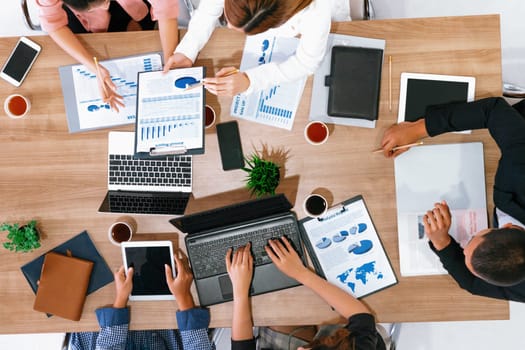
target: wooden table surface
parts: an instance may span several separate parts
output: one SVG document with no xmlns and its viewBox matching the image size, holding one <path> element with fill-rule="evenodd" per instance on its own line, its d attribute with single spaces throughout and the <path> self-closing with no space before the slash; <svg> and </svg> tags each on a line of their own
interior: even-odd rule
<svg viewBox="0 0 525 350">
<path fill-rule="evenodd" d="M 459 288 L 449 275 L 402 278 L 399 273 L 393 161 L 369 152 L 377 147 L 385 129 L 397 120 L 400 73 L 404 71 L 476 76 L 476 98 L 501 95 L 501 60 L 499 15 L 366 21 L 333 24 L 333 31 L 338 33 L 386 39 L 385 64 L 383 72 L 388 72 L 388 56 L 392 56 L 393 82 L 393 109 L 389 111 L 388 74 L 382 74 L 380 114 L 376 129 L 370 129 L 330 125 L 331 134 L 327 143 L 321 146 L 308 145 L 303 136 L 303 128 L 307 124 L 312 78 L 308 80 L 292 131 L 239 120 L 244 153 L 266 149 L 283 165 L 284 177 L 279 188 L 294 204 L 299 219 L 305 216 L 301 206 L 304 197 L 316 189 L 333 204 L 362 193 L 399 279 L 398 285 L 364 298 L 381 322 L 509 319 L 508 302 L 473 296 Z M 32 309 L 34 296 L 20 270 L 20 266 L 82 231 L 86 229 L 111 268 L 116 269 L 121 263 L 121 251 L 107 240 L 107 229 L 118 215 L 96 213 L 107 189 L 107 129 L 69 135 L 57 66 L 76 63 L 47 36 L 33 38 L 44 48 L 24 84 L 18 89 L 0 80 L 0 101 L 15 91 L 28 96 L 32 103 L 31 115 L 18 121 L 8 118 L 2 110 L 0 114 L 0 221 L 22 222 L 36 218 L 43 234 L 42 249 L 23 255 L 0 249 L 0 333 L 59 332 L 98 329 L 94 309 L 112 303 L 115 294 L 113 283 L 87 297 L 81 322 L 74 322 L 54 317 L 49 319 Z M 240 170 L 222 172 L 215 132 L 213 128 L 206 131 L 206 154 L 194 157 L 194 192 L 186 213 L 191 213 L 249 199 L 249 194 L 244 188 L 245 173 Z M 255 325 L 288 325 L 334 323 L 341 320 L 327 304 L 303 286 L 252 298 Z M 108 33 L 79 36 L 90 52 L 102 59 L 160 50 L 157 32 Z M 207 66 L 209 76 L 225 65 L 239 66 L 245 37 L 232 30 L 218 29 L 195 63 Z M 131 302 L 131 329 L 175 328 L 176 302 L 160 301 L 156 302 Z M 486 131 L 475 131 L 470 135 L 444 135 L 431 139 L 428 143 L 479 141 L 484 143 L 488 208 L 492 212 L 492 187 L 499 151 Z M 170 239 L 177 242 L 183 236 L 168 223 L 169 216 L 136 216 L 139 234 L 136 239 Z M 231 302 L 211 307 L 211 327 L 231 326 Z M 220 121 L 230 120 L 229 109 L 231 98 L 220 98 L 207 94 L 207 102 L 217 109 Z M 1 38 L 0 43 L 0 60 L 4 61 L 18 38 Z M 116 129 L 133 130 L 132 125 Z M 0 233 L 0 241 L 4 241 L 6 233 Z"/>
</svg>

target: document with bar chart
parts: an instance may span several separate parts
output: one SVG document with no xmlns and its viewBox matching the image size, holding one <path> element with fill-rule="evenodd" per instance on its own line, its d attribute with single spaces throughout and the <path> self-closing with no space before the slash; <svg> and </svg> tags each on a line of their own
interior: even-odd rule
<svg viewBox="0 0 525 350">
<path fill-rule="evenodd" d="M 205 71 L 203 67 L 172 69 L 166 75 L 162 71 L 144 72 L 139 73 L 138 83 L 136 131 L 135 154 L 144 156 L 151 155 L 155 151 L 167 154 L 204 154 L 204 117 L 205 95 L 203 86 L 190 89 L 185 89 L 189 85 L 200 82 L 204 77 Z"/>
<path fill-rule="evenodd" d="M 118 111 L 110 109 L 109 104 L 104 102 L 98 87 L 97 76 L 82 65 L 74 65 L 59 67 L 69 129 L 71 133 L 135 123 L 136 114 L 137 74 L 143 71 L 156 71 L 162 69 L 162 62 L 160 53 L 153 53 L 143 55 L 125 57 L 102 61 L 99 63 L 110 72 L 111 78 L 117 88 L 117 93 L 123 96 L 124 106 Z"/>
<path fill-rule="evenodd" d="M 262 91 L 258 91 L 248 95 L 242 94 L 234 96 L 231 108 L 231 115 L 236 117 L 253 121 L 260 123 L 290 130 L 292 129 L 294 119 L 304 88 L 306 77 L 296 81 L 285 83 L 281 83 L 268 89 Z M 260 34 L 247 37 L 240 66 L 241 71 L 271 62 L 282 62 L 294 54 L 299 43 L 299 39 L 291 37 L 275 37 L 267 33 Z"/>
</svg>

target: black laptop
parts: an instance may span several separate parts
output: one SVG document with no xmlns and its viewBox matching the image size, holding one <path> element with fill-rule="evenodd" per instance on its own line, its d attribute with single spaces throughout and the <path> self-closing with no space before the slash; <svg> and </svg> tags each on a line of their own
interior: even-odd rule
<svg viewBox="0 0 525 350">
<path fill-rule="evenodd" d="M 205 306 L 229 301 L 233 299 L 232 285 L 226 270 L 225 257 L 227 250 L 231 247 L 235 249 L 251 241 L 254 260 L 254 275 L 251 286 L 250 295 L 257 295 L 300 285 L 297 281 L 288 277 L 279 271 L 271 261 L 264 249 L 269 239 L 286 236 L 305 263 L 296 215 L 291 211 L 292 206 L 285 196 L 281 194 L 275 196 L 252 200 L 195 214 L 184 216 L 170 220 L 173 225 L 186 234 L 185 241 L 188 255 L 192 268 L 201 306 Z"/>
</svg>

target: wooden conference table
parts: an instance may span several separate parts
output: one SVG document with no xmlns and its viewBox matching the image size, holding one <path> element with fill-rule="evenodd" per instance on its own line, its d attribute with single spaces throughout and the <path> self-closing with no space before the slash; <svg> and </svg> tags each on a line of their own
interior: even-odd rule
<svg viewBox="0 0 525 350">
<path fill-rule="evenodd" d="M 250 122 L 238 120 L 245 154 L 264 147 L 280 151 L 280 159 L 286 158 L 283 179 L 279 188 L 294 204 L 298 218 L 303 218 L 302 201 L 313 190 L 321 191 L 333 205 L 358 194 L 363 194 L 399 280 L 399 284 L 363 299 L 383 322 L 500 319 L 509 318 L 508 302 L 473 296 L 459 288 L 449 275 L 402 278 L 399 273 L 393 161 L 370 152 L 377 147 L 386 128 L 396 121 L 400 73 L 404 71 L 476 76 L 476 98 L 501 95 L 501 60 L 499 15 L 465 17 L 366 21 L 334 24 L 333 32 L 386 39 L 385 65 L 383 71 L 379 120 L 375 129 L 369 129 L 331 125 L 331 137 L 323 146 L 310 146 L 302 136 L 308 117 L 311 83 L 309 79 L 291 132 Z M 107 240 L 107 229 L 118 215 L 100 214 L 96 212 L 106 192 L 107 129 L 73 135 L 68 132 L 57 66 L 76 63 L 47 36 L 34 38 L 44 49 L 24 84 L 18 89 L 0 81 L 0 101 L 15 91 L 27 95 L 32 101 L 31 115 L 18 121 L 8 118 L 2 110 L 0 118 L 0 212 L 2 221 L 25 221 L 36 217 L 43 233 L 42 248 L 31 253 L 18 254 L 2 249 L 0 253 L 0 333 L 16 333 L 97 330 L 98 326 L 94 312 L 96 308 L 112 303 L 115 293 L 113 283 L 87 297 L 81 321 L 74 322 L 54 317 L 48 319 L 42 314 L 32 310 L 34 296 L 20 270 L 20 266 L 82 231 L 86 229 L 112 270 L 121 265 L 121 251 Z M 249 199 L 249 194 L 244 188 L 245 173 L 240 170 L 222 172 L 215 132 L 213 128 L 206 131 L 206 154 L 194 158 L 194 193 L 186 213 L 191 213 Z M 328 305 L 303 286 L 252 298 L 255 325 L 288 325 L 334 323 L 342 320 Z M 160 46 L 157 32 L 80 35 L 90 52 L 102 59 L 159 50 Z M 200 55 L 197 64 L 206 66 L 210 76 L 223 66 L 239 66 L 245 37 L 232 30 L 218 29 Z M 131 329 L 175 328 L 175 302 L 154 302 L 131 302 Z M 486 131 L 475 131 L 470 135 L 445 135 L 431 139 L 429 143 L 480 141 L 484 142 L 488 206 L 492 213 L 492 187 L 499 151 Z M 168 223 L 169 216 L 136 216 L 139 234 L 136 239 L 171 239 L 183 246 L 182 235 Z M 211 307 L 211 327 L 231 326 L 231 302 Z M 207 94 L 208 103 L 215 107 L 222 121 L 230 120 L 229 109 L 231 98 L 220 98 Z M 0 42 L 0 59 L 4 61 L 18 38 L 2 38 Z M 389 110 L 388 55 L 392 57 L 393 109 Z M 133 130 L 131 125 L 119 130 Z"/>
</svg>

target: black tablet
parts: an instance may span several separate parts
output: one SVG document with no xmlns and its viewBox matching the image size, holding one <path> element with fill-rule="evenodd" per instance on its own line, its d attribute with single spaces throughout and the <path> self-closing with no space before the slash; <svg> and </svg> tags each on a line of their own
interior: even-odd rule
<svg viewBox="0 0 525 350">
<path fill-rule="evenodd" d="M 139 241 L 135 242 L 122 242 L 121 246 L 124 266 L 127 274 L 128 267 L 134 267 L 133 278 L 133 288 L 129 300 L 174 300 L 174 296 L 171 293 L 166 282 L 165 269 L 165 264 L 171 266 L 172 272 L 175 276 L 173 249 L 171 241 Z"/>
<path fill-rule="evenodd" d="M 466 76 L 439 75 L 433 74 L 407 73 L 401 73 L 399 106 L 398 119 L 398 123 L 405 121 L 415 121 L 424 117 L 426 108 L 431 105 L 436 105 L 457 102 L 469 102 L 474 100 L 475 90 L 475 78 Z"/>
</svg>

